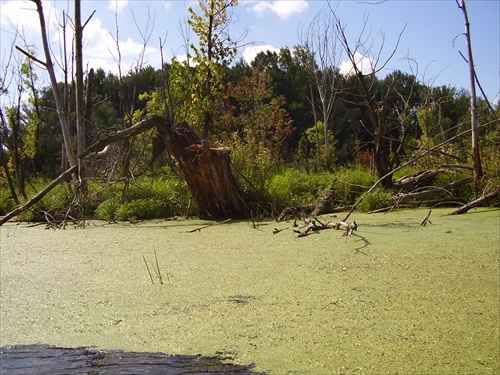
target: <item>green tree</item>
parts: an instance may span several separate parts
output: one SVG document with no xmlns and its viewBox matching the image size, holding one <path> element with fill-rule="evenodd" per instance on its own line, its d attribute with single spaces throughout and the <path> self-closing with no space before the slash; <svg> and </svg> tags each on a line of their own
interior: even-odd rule
<svg viewBox="0 0 500 375">
<path fill-rule="evenodd" d="M 229 33 L 229 26 L 232 21 L 228 12 L 239 2 L 236 0 L 198 0 L 200 13 L 196 13 L 190 6 L 188 23 L 198 38 L 198 44 L 191 43 L 189 47 L 192 52 L 184 64 L 184 73 L 194 72 L 190 80 L 191 96 L 189 116 L 193 126 L 203 128 L 203 138 L 208 139 L 213 129 L 218 103 L 221 99 L 224 73 L 226 68 L 233 60 L 236 53 L 236 45 Z M 188 66 L 191 61 L 197 67 L 192 71 Z"/>
</svg>

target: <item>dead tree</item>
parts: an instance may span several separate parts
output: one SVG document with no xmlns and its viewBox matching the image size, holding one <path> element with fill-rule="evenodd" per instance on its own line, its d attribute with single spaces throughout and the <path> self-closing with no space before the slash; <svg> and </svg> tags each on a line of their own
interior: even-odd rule
<svg viewBox="0 0 500 375">
<path fill-rule="evenodd" d="M 464 17 L 465 29 L 465 34 L 467 46 L 467 56 L 466 60 L 469 66 L 469 72 L 471 95 L 471 103 L 470 107 L 471 113 L 471 137 L 472 147 L 471 151 L 472 155 L 474 171 L 474 180 L 473 182 L 476 192 L 478 192 L 481 178 L 483 174 L 479 149 L 478 135 L 477 112 L 476 108 L 477 106 L 476 87 L 475 80 L 476 76 L 475 71 L 472 51 L 470 31 L 470 23 L 468 18 L 468 14 L 466 9 L 465 0 L 456 0 L 458 6 L 462 11 Z"/>
<path fill-rule="evenodd" d="M 165 141 L 165 145 L 173 156 L 177 160 L 197 205 L 200 217 L 206 219 L 246 218 L 248 214 L 230 167 L 230 149 L 226 147 L 210 147 L 207 141 L 202 141 L 196 132 L 185 121 L 171 126 L 165 117 L 155 116 L 160 126 L 156 126 Z"/>
</svg>

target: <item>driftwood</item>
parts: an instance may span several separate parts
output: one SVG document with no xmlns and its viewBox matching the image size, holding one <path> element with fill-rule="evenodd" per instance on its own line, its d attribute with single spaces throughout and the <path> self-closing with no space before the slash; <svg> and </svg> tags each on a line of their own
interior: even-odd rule
<svg viewBox="0 0 500 375">
<path fill-rule="evenodd" d="M 458 209 L 451 214 L 455 215 L 460 214 L 464 214 L 470 210 L 470 209 L 481 206 L 486 203 L 494 199 L 499 197 L 500 193 L 500 188 L 498 185 L 493 192 L 483 196 L 473 201 L 466 204 Z"/>
<path fill-rule="evenodd" d="M 343 237 L 345 237 L 347 243 L 347 237 L 352 235 L 353 231 L 357 231 L 358 226 L 356 222 L 357 221 L 354 221 L 350 224 L 341 221 L 341 222 L 338 223 L 343 226 L 345 229 L 345 233 L 344 231 Z"/>
<path fill-rule="evenodd" d="M 347 237 L 352 235 L 352 231 L 357 231 L 358 226 L 356 222 L 354 221 L 350 224 L 342 221 L 338 222 L 330 222 L 323 223 L 317 218 L 312 219 L 306 219 L 303 226 L 299 228 L 300 230 L 294 230 L 294 232 L 298 234 L 298 237 L 304 237 L 313 232 L 321 230 L 332 229 L 338 229 L 342 226 L 345 230 L 342 236 L 345 236 L 347 242 Z M 273 232 L 274 234 L 278 233 L 282 231 L 275 228 Z"/>
</svg>

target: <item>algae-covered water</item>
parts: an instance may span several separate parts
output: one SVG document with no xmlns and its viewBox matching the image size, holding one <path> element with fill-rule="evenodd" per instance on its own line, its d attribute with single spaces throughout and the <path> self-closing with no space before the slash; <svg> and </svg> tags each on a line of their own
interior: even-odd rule
<svg viewBox="0 0 500 375">
<path fill-rule="evenodd" d="M 219 356 L 241 364 L 255 364 L 255 370 L 275 374 L 332 374 L 355 373 L 378 374 L 500 374 L 500 210 L 481 209 L 457 216 L 448 216 L 450 209 L 434 209 L 427 227 L 419 226 L 428 210 L 420 209 L 372 215 L 355 213 L 350 218 L 359 224 L 358 232 L 345 241 L 340 230 L 325 230 L 300 238 L 292 230 L 292 222 L 264 222 L 255 230 L 250 222 L 231 222 L 188 233 L 208 222 L 190 220 L 156 221 L 134 224 L 89 223 L 86 229 L 47 230 L 42 226 L 8 223 L 0 227 L 1 273 L 0 306 L 0 345 L 41 343 L 68 347 L 93 346 L 99 348 Z M 162 273 L 163 285 L 155 272 L 158 267 Z M 338 220 L 323 215 L 321 222 Z M 285 230 L 273 235 L 274 228 Z"/>
</svg>

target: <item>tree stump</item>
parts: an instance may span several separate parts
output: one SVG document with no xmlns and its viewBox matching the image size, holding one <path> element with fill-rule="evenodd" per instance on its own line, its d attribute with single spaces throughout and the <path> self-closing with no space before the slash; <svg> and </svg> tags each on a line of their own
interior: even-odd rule
<svg viewBox="0 0 500 375">
<path fill-rule="evenodd" d="M 203 219 L 247 218 L 248 214 L 230 167 L 230 149 L 225 147 L 211 147 L 207 141 L 202 141 L 196 132 L 185 121 L 171 125 L 166 118 L 158 116 L 158 122 L 157 127 L 159 132 L 163 137 L 166 145 L 173 157 L 177 160 L 199 210 L 199 215 Z"/>
</svg>

